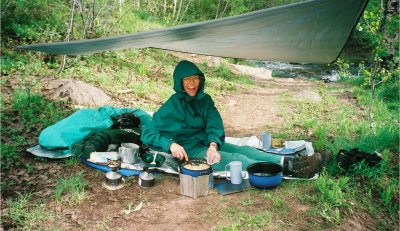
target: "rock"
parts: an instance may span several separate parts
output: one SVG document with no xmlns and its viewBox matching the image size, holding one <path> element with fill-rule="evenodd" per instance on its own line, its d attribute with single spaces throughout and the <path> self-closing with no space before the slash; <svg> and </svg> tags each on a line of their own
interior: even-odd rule
<svg viewBox="0 0 400 231">
<path fill-rule="evenodd" d="M 230 64 L 230 68 L 232 72 L 233 73 L 238 75 L 240 74 L 249 76 L 256 79 L 272 79 L 272 71 L 269 70 L 264 68 L 258 67 L 253 67 L 241 65 L 234 64 Z"/>
<path fill-rule="evenodd" d="M 301 90 L 297 92 L 296 91 L 294 97 L 297 99 L 303 99 L 316 102 L 320 102 L 322 99 L 322 98 L 318 93 L 308 90 Z"/>
<path fill-rule="evenodd" d="M 42 80 L 42 84 L 44 89 L 45 94 L 52 100 L 60 100 L 69 101 L 74 103 L 80 106 L 103 106 L 107 104 L 111 99 L 111 98 L 100 89 L 96 87 L 92 86 L 81 81 L 68 79 L 57 79 L 47 78 Z"/>
</svg>

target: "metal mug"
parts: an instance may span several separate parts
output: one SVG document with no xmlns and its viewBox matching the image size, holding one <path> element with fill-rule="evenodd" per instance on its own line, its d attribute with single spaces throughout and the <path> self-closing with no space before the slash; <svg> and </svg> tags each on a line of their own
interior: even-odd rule
<svg viewBox="0 0 400 231">
<path fill-rule="evenodd" d="M 262 142 L 262 146 L 263 150 L 267 150 L 271 148 L 272 137 L 271 133 L 266 133 L 262 134 L 261 138 Z"/>
<path fill-rule="evenodd" d="M 131 143 L 122 143 L 118 150 L 121 160 L 121 162 L 126 163 L 135 163 L 138 161 L 139 147 L 137 144 Z"/>
<path fill-rule="evenodd" d="M 242 182 L 242 162 L 240 161 L 233 161 L 231 162 L 225 166 L 226 178 L 231 181 L 232 184 L 241 184 Z M 229 166 L 230 178 L 228 175 L 227 167 Z"/>
</svg>

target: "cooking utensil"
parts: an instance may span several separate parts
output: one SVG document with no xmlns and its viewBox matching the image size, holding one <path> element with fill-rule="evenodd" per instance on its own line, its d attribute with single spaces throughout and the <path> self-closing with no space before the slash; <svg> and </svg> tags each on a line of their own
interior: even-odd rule
<svg viewBox="0 0 400 231">
<path fill-rule="evenodd" d="M 142 159 L 145 163 L 148 163 L 150 167 L 161 167 L 164 162 L 165 162 L 166 158 L 164 155 L 160 154 L 159 153 L 156 157 L 155 154 L 156 153 L 148 153 L 143 156 Z M 153 162 L 155 158 L 155 165 Z"/>
<path fill-rule="evenodd" d="M 120 168 L 121 164 L 120 160 L 108 160 L 108 167 L 110 167 L 112 171 L 107 172 L 105 175 L 105 180 L 103 184 L 104 187 L 110 190 L 114 190 L 122 188 L 124 186 L 123 179 L 121 174 L 116 171 Z"/>
<path fill-rule="evenodd" d="M 150 187 L 154 186 L 155 179 L 153 175 L 149 170 L 148 167 L 144 167 L 143 169 L 144 171 L 139 176 L 138 184 L 142 187 Z"/>
<path fill-rule="evenodd" d="M 226 178 L 231 181 L 232 184 L 241 184 L 242 182 L 242 162 L 240 161 L 232 161 L 227 165 L 225 166 Z M 229 174 L 230 173 L 228 177 L 228 173 L 227 168 L 231 169 L 229 170 Z"/>
<path fill-rule="evenodd" d="M 250 184 L 257 188 L 265 189 L 272 188 L 279 186 L 282 180 L 282 173 L 283 169 L 281 165 L 275 163 L 267 162 L 258 162 L 260 163 L 255 163 L 247 167 L 247 171 L 249 175 L 249 180 Z"/>
<path fill-rule="evenodd" d="M 156 165 L 156 161 L 157 155 L 159 153 L 155 152 L 153 160 L 150 164 L 152 165 Z"/>
<path fill-rule="evenodd" d="M 205 159 L 190 159 L 189 161 L 183 162 L 184 163 L 180 165 L 180 171 L 182 174 L 189 175 L 193 177 L 203 176 L 204 175 L 208 175 L 212 174 L 213 171 L 211 166 L 209 165 Z"/>
</svg>

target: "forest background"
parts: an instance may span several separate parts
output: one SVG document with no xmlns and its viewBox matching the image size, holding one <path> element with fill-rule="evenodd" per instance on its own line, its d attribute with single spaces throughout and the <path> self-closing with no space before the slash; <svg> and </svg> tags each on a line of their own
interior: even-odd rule
<svg viewBox="0 0 400 231">
<path fill-rule="evenodd" d="M 257 10 L 302 1 L 220 0 L 136 0 L 132 1 L 94 0 L 2 0 L 1 5 L 1 175 L 1 192 L 2 226 L 7 228 L 38 229 L 48 222 L 50 215 L 57 213 L 44 206 L 43 198 L 35 194 L 32 185 L 18 186 L 18 181 L 8 176 L 21 171 L 25 174 L 35 174 L 35 163 L 48 161 L 40 158 L 28 158 L 25 152 L 26 148 L 36 145 L 39 131 L 78 110 L 69 103 L 48 100 L 42 92 L 40 79 L 47 77 L 77 79 L 100 87 L 118 96 L 118 90 L 128 84 L 137 100 L 134 105 L 153 112 L 171 93 L 169 76 L 176 59 L 165 51 L 154 49 L 130 50 L 102 53 L 88 56 L 68 57 L 22 51 L 13 49 L 21 45 L 96 38 L 137 32 L 236 15 Z M 399 207 L 399 44 L 399 21 L 398 2 L 387 0 L 370 0 L 344 51 L 336 62 L 329 65 L 339 69 L 341 89 L 347 89 L 356 101 L 357 111 L 339 107 L 335 108 L 335 113 L 327 112 L 326 106 L 302 105 L 299 111 L 302 119 L 292 123 L 296 128 L 296 138 L 307 138 L 311 131 L 317 150 L 328 150 L 336 155 L 340 149 L 358 148 L 369 153 L 378 153 L 384 158 L 378 167 L 372 168 L 362 161 L 346 172 L 333 163 L 326 168 L 324 173 L 317 181 L 307 184 L 307 188 L 315 190 L 316 196 L 303 198 L 306 202 L 315 204 L 319 208 L 313 215 L 321 218 L 319 228 L 334 227 L 347 215 L 360 210 L 365 211 L 373 217 L 377 229 L 390 230 L 398 229 Z M 78 206 L 85 198 L 85 189 L 88 183 L 78 169 L 73 175 L 58 179 L 53 188 L 55 193 L 46 199 L 67 206 L 64 199 L 67 194 L 68 206 Z M 210 87 L 209 93 L 216 98 L 228 91 L 236 91 L 236 84 L 247 84 L 249 80 L 242 76 L 235 77 L 225 65 L 207 69 L 217 88 Z M 257 62 L 230 58 L 226 62 L 257 66 Z M 327 94 L 332 90 L 322 86 L 320 90 L 326 101 L 336 101 Z M 70 158 L 62 164 L 68 167 L 80 165 L 76 159 Z M 238 226 L 238 229 L 257 228 L 258 222 L 250 220 L 248 226 Z M 284 138 L 292 134 L 282 132 L 280 136 Z M 153 91 L 159 92 L 156 96 L 147 94 Z"/>
</svg>

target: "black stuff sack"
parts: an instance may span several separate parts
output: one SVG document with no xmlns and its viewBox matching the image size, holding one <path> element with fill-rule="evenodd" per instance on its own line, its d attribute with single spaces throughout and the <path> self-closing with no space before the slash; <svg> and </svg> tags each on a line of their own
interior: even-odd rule
<svg viewBox="0 0 400 231">
<path fill-rule="evenodd" d="M 134 114 L 132 113 L 124 113 L 116 117 L 112 117 L 113 123 L 112 128 L 118 128 L 122 129 L 129 128 L 135 128 L 139 127 L 140 122 L 141 122 L 139 118 Z"/>
<path fill-rule="evenodd" d="M 344 150 L 340 150 L 336 158 L 337 164 L 342 168 L 346 170 L 348 170 L 352 165 L 360 162 L 363 161 L 370 167 L 375 167 L 379 164 L 382 159 L 381 157 L 376 154 L 372 154 L 361 151 L 357 148 L 354 148 L 349 151 Z"/>
</svg>

